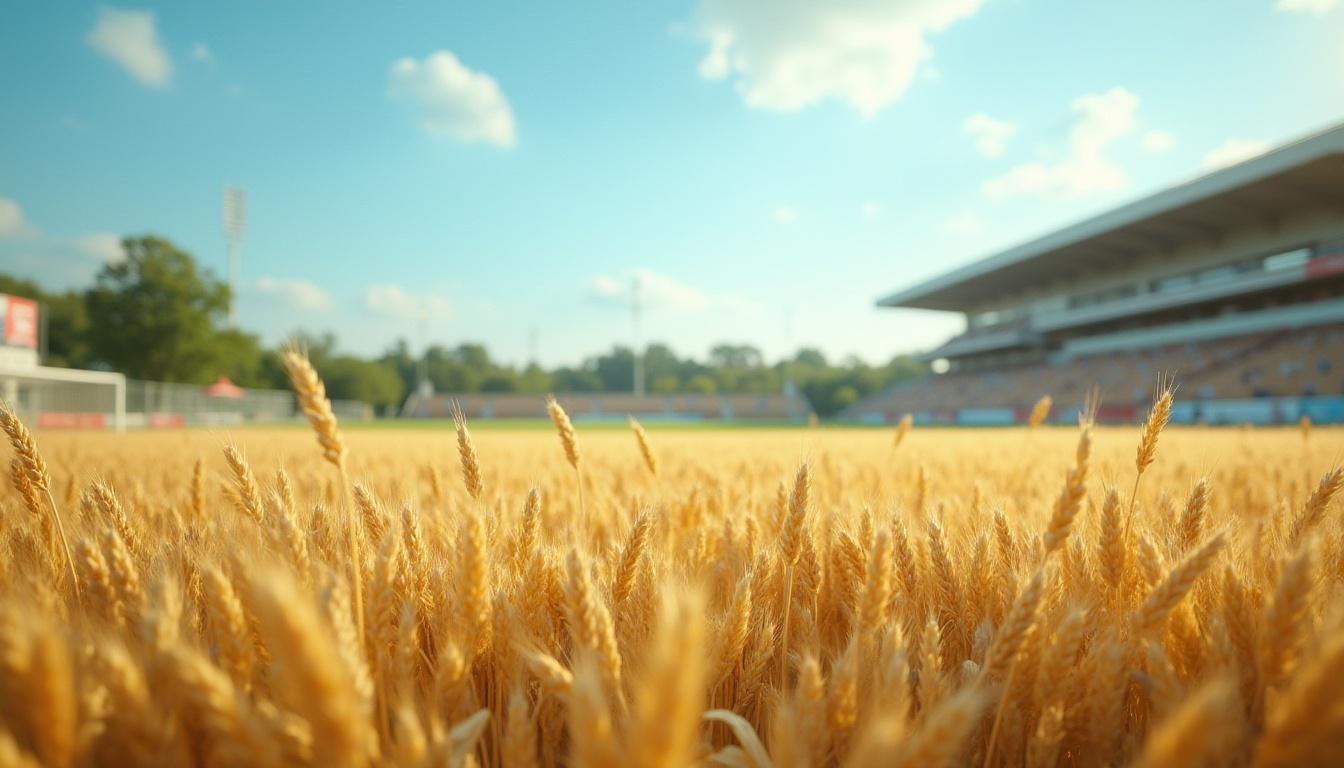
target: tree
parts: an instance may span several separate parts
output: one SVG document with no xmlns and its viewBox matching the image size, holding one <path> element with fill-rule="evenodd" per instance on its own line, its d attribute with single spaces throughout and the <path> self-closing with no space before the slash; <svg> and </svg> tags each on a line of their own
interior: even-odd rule
<svg viewBox="0 0 1344 768">
<path fill-rule="evenodd" d="M 385 363 L 376 363 L 344 355 L 313 360 L 313 366 L 327 388 L 327 395 L 334 400 L 354 400 L 382 407 L 399 405 L 405 388 L 395 368 Z"/>
<path fill-rule="evenodd" d="M 720 344 L 713 347 L 709 354 L 709 366 L 720 368 L 754 368 L 762 365 L 762 356 L 759 350 L 749 345 Z"/>
<path fill-rule="evenodd" d="M 585 367 L 594 371 L 602 383 L 602 392 L 632 392 L 634 385 L 634 355 L 631 349 L 621 346 L 615 346 L 611 352 L 591 360 Z"/>
<path fill-rule="evenodd" d="M 123 239 L 124 261 L 106 265 L 85 297 L 89 322 L 88 337 L 92 356 L 131 377 L 162 381 L 205 382 L 214 377 L 218 353 L 215 326 L 226 314 L 230 296 L 229 287 L 206 271 L 199 271 L 192 257 L 167 240 L 153 236 Z"/>
</svg>

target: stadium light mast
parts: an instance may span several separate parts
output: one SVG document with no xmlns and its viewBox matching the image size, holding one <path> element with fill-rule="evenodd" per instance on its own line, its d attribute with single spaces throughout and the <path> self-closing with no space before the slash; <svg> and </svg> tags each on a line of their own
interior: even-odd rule
<svg viewBox="0 0 1344 768">
<path fill-rule="evenodd" d="M 428 310 L 422 308 L 418 314 L 420 337 L 422 349 L 419 365 L 417 392 L 421 397 L 427 398 L 433 395 L 434 389 L 429 374 L 429 359 L 428 355 L 430 347 L 428 333 L 428 327 L 429 314 Z"/>
<path fill-rule="evenodd" d="M 237 327 L 238 276 L 240 247 L 245 228 L 246 210 L 246 194 L 244 190 L 226 183 L 223 188 L 223 230 L 228 241 L 229 255 L 229 285 L 231 294 L 229 308 L 229 324 L 232 329 Z"/>
<path fill-rule="evenodd" d="M 640 324 L 643 299 L 642 288 L 640 277 L 636 275 L 633 281 L 631 295 L 632 323 L 634 343 L 633 360 L 634 395 L 638 397 L 645 395 L 645 381 L 643 353 L 641 349 Z"/>
</svg>

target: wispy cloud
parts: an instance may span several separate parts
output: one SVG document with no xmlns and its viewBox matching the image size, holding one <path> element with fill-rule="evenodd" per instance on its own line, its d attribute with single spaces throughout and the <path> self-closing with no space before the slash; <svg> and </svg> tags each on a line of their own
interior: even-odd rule
<svg viewBox="0 0 1344 768">
<path fill-rule="evenodd" d="M 120 237 L 111 233 L 89 233 L 73 239 L 75 247 L 83 254 L 105 264 L 115 264 L 125 260 L 126 256 Z"/>
<path fill-rule="evenodd" d="M 505 148 L 512 147 L 516 140 L 516 128 L 511 106 L 493 76 L 466 67 L 449 51 L 439 50 L 420 60 L 405 57 L 393 64 L 390 70 L 387 91 L 389 98 L 410 106 L 423 130 L 431 136 L 453 138 L 463 141 L 483 141 Z"/>
<path fill-rule="evenodd" d="M 642 303 L 649 308 L 688 313 L 699 313 L 725 310 L 740 314 L 753 314 L 756 308 L 752 302 L 736 295 L 712 293 L 668 275 L 644 267 L 619 276 L 599 275 L 585 281 L 584 290 L 590 301 L 604 306 L 629 307 L 637 285 Z"/>
<path fill-rule="evenodd" d="M 787 112 L 795 111 L 826 100 L 841 102 L 869 118 L 907 91 L 920 67 L 931 60 L 933 52 L 928 36 L 976 13 L 983 0 L 921 0 L 917 2 L 874 2 L 870 0 L 774 0 L 765 4 L 756 0 L 701 0 L 692 25 L 693 33 L 710 47 L 699 65 L 700 76 L 710 80 L 732 79 L 748 107 Z"/>
<path fill-rule="evenodd" d="M 311 282 L 296 278 L 278 278 L 263 276 L 256 281 L 255 288 L 259 293 L 279 301 L 289 307 L 317 312 L 328 312 L 334 307 L 334 299 L 330 294 Z"/>
<path fill-rule="evenodd" d="M 1071 107 L 1076 117 L 1070 132 L 1066 155 L 1062 159 L 1051 163 L 1038 161 L 1018 165 L 1004 175 L 984 181 L 983 189 L 990 198 L 1004 198 L 1027 194 L 1037 194 L 1054 198 L 1080 198 L 1094 193 L 1118 190 L 1127 184 L 1127 176 L 1124 168 L 1106 156 L 1105 151 L 1116 141 L 1132 134 L 1135 129 L 1135 113 L 1139 104 L 1139 97 L 1123 88 L 1117 87 L 1101 94 L 1086 94 L 1074 100 Z"/>
<path fill-rule="evenodd" d="M 364 292 L 364 306 L 375 314 L 404 319 L 444 320 L 452 315 L 452 306 L 447 298 L 436 292 L 419 293 L 410 291 L 397 284 L 387 283 L 370 285 Z"/>
<path fill-rule="evenodd" d="M 215 59 L 213 52 L 204 42 L 196 42 L 193 46 L 190 55 L 192 60 L 204 63 L 213 63 Z"/>
<path fill-rule="evenodd" d="M 120 66 L 139 81 L 152 87 L 164 88 L 171 84 L 172 61 L 159 40 L 154 12 L 144 11 L 125 11 L 104 7 L 98 9 L 98 20 L 86 39 L 94 49 Z"/>
<path fill-rule="evenodd" d="M 1145 133 L 1142 139 L 1142 146 L 1145 151 L 1152 152 L 1163 152 L 1172 148 L 1175 140 L 1173 135 L 1169 132 L 1157 130 L 1153 130 Z"/>
<path fill-rule="evenodd" d="M 1215 170 L 1234 165 L 1265 153 L 1272 147 L 1269 143 L 1261 140 L 1250 140 L 1235 138 L 1229 138 L 1223 143 L 1206 153 L 1203 158 L 1203 166 L 1209 170 Z"/>
<path fill-rule="evenodd" d="M 1008 142 L 1016 133 L 1016 126 L 1008 122 L 991 117 L 982 113 L 969 117 L 963 124 L 963 131 L 973 137 L 977 148 L 985 157 L 994 158 L 1001 156 L 1004 152 Z"/>
<path fill-rule="evenodd" d="M 37 228 L 27 221 L 20 206 L 10 198 L 0 197 L 0 237 L 12 237 L 36 234 Z"/>
<path fill-rule="evenodd" d="M 1279 12 L 1298 13 L 1320 16 L 1329 12 L 1339 4 L 1339 0 L 1277 0 L 1275 7 Z"/>
</svg>

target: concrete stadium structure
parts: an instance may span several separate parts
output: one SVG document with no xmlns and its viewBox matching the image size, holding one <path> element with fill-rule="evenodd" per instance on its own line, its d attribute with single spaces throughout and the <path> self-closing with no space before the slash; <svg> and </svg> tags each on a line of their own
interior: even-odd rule
<svg viewBox="0 0 1344 768">
<path fill-rule="evenodd" d="M 1093 384 L 1099 384 L 1112 418 L 1123 419 L 1146 399 L 1159 372 L 1171 372 L 1183 386 L 1183 395 L 1204 404 L 1195 419 L 1227 421 L 1212 404 L 1225 401 L 1317 398 L 1344 394 L 1344 151 L 1344 126 L 1339 126 L 1113 210 L 883 298 L 877 305 L 964 313 L 967 330 L 923 355 L 927 361 L 946 360 L 947 373 L 892 389 L 852 406 L 845 415 L 867 421 L 889 421 L 908 411 L 925 421 L 975 422 L 949 410 L 999 409 L 987 421 L 1017 420 L 1038 396 L 1050 393 L 1060 405 L 1077 407 Z M 1282 421 L 1307 407 L 1261 402 L 1253 421 Z M 1322 420 L 1344 420 L 1343 399 L 1336 417 L 1322 412 Z M 959 404 L 947 399 L 959 393 L 967 399 Z"/>
</svg>

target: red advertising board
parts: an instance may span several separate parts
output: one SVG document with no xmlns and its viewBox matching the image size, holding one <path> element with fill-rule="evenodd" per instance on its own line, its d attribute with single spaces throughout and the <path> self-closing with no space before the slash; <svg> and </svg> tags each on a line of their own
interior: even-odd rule
<svg viewBox="0 0 1344 768">
<path fill-rule="evenodd" d="M 34 300 L 0 294 L 0 323 L 3 327 L 3 341 L 4 345 L 34 349 L 38 349 L 38 307 Z"/>
<path fill-rule="evenodd" d="M 40 429 L 102 429 L 106 426 L 103 414 L 97 413 L 43 412 L 38 414 L 37 424 Z"/>
<path fill-rule="evenodd" d="M 148 415 L 148 426 L 155 429 L 178 428 L 184 427 L 186 422 L 185 415 L 174 413 L 153 413 Z"/>
<path fill-rule="evenodd" d="M 1308 261 L 1304 268 L 1307 279 L 1314 279 L 1344 272 L 1344 250 L 1320 255 Z"/>
</svg>

